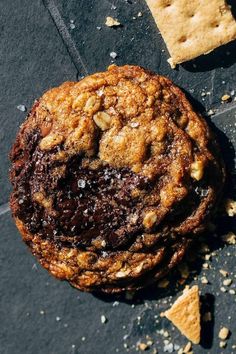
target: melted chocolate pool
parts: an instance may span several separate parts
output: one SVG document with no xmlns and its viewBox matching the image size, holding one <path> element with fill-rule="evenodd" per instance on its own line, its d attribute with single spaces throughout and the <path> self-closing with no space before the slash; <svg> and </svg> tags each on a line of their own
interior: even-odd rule
<svg viewBox="0 0 236 354">
<path fill-rule="evenodd" d="M 66 162 L 59 162 L 52 158 L 59 151 L 43 152 L 37 146 L 29 163 L 24 166 L 18 177 L 16 196 L 18 202 L 16 214 L 25 224 L 31 233 L 39 233 L 42 237 L 54 239 L 58 244 L 62 243 L 75 246 L 91 246 L 105 249 L 121 247 L 127 244 L 135 234 L 143 229 L 141 216 L 142 208 L 142 197 L 132 195 L 135 190 L 142 191 L 145 195 L 150 189 L 150 183 L 142 176 L 134 173 L 128 168 L 115 169 L 108 166 L 101 166 L 95 170 L 88 167 L 82 167 L 82 156 L 75 156 Z M 34 194 L 42 191 L 42 185 L 45 199 L 50 200 L 48 207 L 35 200 Z"/>
</svg>

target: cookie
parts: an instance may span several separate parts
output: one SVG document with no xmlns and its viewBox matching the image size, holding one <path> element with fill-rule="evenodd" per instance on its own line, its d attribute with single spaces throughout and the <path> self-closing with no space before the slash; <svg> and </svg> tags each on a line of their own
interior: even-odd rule
<svg viewBox="0 0 236 354">
<path fill-rule="evenodd" d="M 13 190 L 10 202 L 13 216 L 24 240 L 42 265 L 58 278 L 68 280 L 73 286 L 86 291 L 116 292 L 140 288 L 166 275 L 182 258 L 188 248 L 205 228 L 216 207 L 221 194 L 224 180 L 224 171 L 215 141 L 205 121 L 195 113 L 183 93 L 169 80 L 136 66 L 117 67 L 113 65 L 107 71 L 89 76 L 78 82 L 67 82 L 46 92 L 34 105 L 26 120 L 22 125 L 10 154 L 12 165 L 10 174 Z"/>
<path fill-rule="evenodd" d="M 214 0 L 208 1 L 190 0 L 146 0 L 148 5 L 170 53 L 171 57 L 168 61 L 173 68 L 178 64 L 195 58 L 203 54 L 207 54 L 216 48 L 231 41 L 236 39 L 236 22 L 232 14 L 230 7 L 225 0 Z"/>
</svg>

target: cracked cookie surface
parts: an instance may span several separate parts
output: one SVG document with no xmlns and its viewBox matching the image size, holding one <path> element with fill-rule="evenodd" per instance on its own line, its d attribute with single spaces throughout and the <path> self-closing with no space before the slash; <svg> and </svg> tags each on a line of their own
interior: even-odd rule
<svg viewBox="0 0 236 354">
<path fill-rule="evenodd" d="M 42 265 L 58 278 L 65 279 L 80 290 L 115 292 L 130 289 L 137 289 L 162 277 L 181 259 L 189 246 L 205 228 L 217 204 L 224 183 L 224 171 L 214 139 L 205 121 L 195 113 L 182 92 L 168 79 L 149 72 L 139 67 L 126 65 L 122 67 L 110 66 L 108 71 L 89 76 L 79 82 L 67 82 L 46 92 L 34 105 L 28 117 L 21 127 L 10 155 L 12 164 L 10 176 L 13 187 L 11 198 L 11 207 L 14 218 L 23 238 Z"/>
</svg>

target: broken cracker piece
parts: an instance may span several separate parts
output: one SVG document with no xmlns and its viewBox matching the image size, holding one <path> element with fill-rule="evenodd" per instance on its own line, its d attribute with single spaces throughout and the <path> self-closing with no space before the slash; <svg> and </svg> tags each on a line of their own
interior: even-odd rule
<svg viewBox="0 0 236 354">
<path fill-rule="evenodd" d="M 225 0 L 214 0 L 208 1 L 190 0 L 146 0 L 157 25 L 163 37 L 169 51 L 171 57 L 168 61 L 173 69 L 178 64 L 190 60 L 199 56 L 210 52 L 216 48 L 233 40 L 236 39 L 236 22 L 232 14 L 230 9 Z"/>
<path fill-rule="evenodd" d="M 175 302 L 170 309 L 164 312 L 164 316 L 168 318 L 180 331 L 182 334 L 195 344 L 198 344 L 200 341 L 200 308 L 199 291 L 198 286 L 194 286 L 190 289 L 184 290 L 183 295 L 178 298 Z"/>
</svg>

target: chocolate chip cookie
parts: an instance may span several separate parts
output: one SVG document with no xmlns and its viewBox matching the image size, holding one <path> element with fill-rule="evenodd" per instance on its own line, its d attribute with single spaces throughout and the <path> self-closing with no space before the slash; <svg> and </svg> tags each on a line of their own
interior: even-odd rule
<svg viewBox="0 0 236 354">
<path fill-rule="evenodd" d="M 113 65 L 107 71 L 89 76 L 78 82 L 67 82 L 46 92 L 34 105 L 26 120 L 21 127 L 10 155 L 12 166 L 10 174 L 13 190 L 10 202 L 13 216 L 23 239 L 42 265 L 58 278 L 67 280 L 74 286 L 85 291 L 95 291 L 116 292 L 140 288 L 164 276 L 181 260 L 187 249 L 205 228 L 217 205 L 224 182 L 224 170 L 214 138 L 203 118 L 196 114 L 182 92 L 168 79 L 135 66 L 118 67 Z"/>
</svg>

